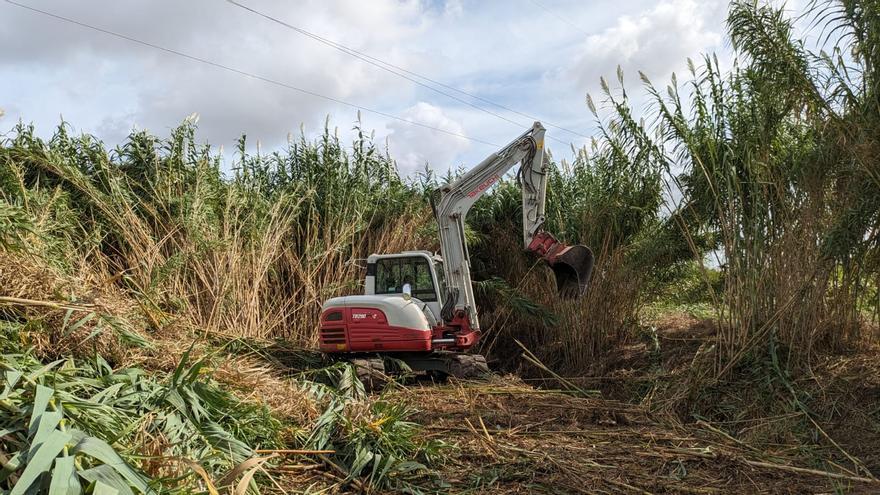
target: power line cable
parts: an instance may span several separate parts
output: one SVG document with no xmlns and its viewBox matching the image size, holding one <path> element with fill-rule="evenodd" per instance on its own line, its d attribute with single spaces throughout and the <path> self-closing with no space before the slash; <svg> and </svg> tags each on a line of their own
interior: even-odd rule
<svg viewBox="0 0 880 495">
<path fill-rule="evenodd" d="M 363 111 L 446 134 L 458 137 L 489 146 L 500 147 L 500 145 L 416 121 L 410 120 L 384 112 L 366 107 L 295 86 L 263 76 L 255 74 L 216 62 L 132 37 L 124 34 L 95 26 L 73 19 L 39 9 L 10 0 L 3 0 L 7 3 L 24 9 L 106 34 L 181 57 L 228 71 L 315 97 L 320 98 Z"/>
<path fill-rule="evenodd" d="M 528 0 L 533 4 L 544 10 L 551 15 L 555 17 L 559 20 L 579 31 L 587 36 L 591 36 L 593 34 L 584 30 L 564 17 L 558 14 L 551 9 L 536 0 Z"/>
<path fill-rule="evenodd" d="M 496 113 L 485 109 L 463 99 L 440 90 L 383 65 L 382 64 L 390 65 L 380 60 L 377 62 L 370 57 L 331 40 L 327 39 L 281 20 L 242 4 L 233 0 L 225 0 L 229 3 L 290 29 L 336 49 L 361 60 L 369 64 L 405 79 L 430 90 L 476 109 L 520 127 L 523 127 L 522 123 L 515 121 Z"/>
<path fill-rule="evenodd" d="M 578 132 L 552 123 L 494 102 L 490 100 L 446 84 L 428 77 L 354 49 L 330 39 L 319 35 L 243 4 L 235 0 L 225 0 L 230 4 L 257 15 L 331 47 L 376 67 L 396 75 L 437 93 L 518 126 L 522 126 L 522 124 L 453 95 L 413 78 L 417 78 L 477 100 L 534 121 L 542 121 L 545 125 L 562 130 L 581 137 L 588 138 L 588 136 Z M 564 141 L 548 136 L 564 144 L 569 144 Z"/>
</svg>

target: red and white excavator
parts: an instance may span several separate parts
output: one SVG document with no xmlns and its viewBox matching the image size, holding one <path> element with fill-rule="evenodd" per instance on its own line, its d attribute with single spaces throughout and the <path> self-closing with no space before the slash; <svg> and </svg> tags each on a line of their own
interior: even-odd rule
<svg viewBox="0 0 880 495">
<path fill-rule="evenodd" d="M 481 334 L 471 279 L 468 250 L 465 241 L 465 217 L 474 203 L 516 163 L 522 163 L 516 178 L 522 190 L 523 241 L 525 249 L 546 260 L 555 273 L 559 294 L 565 298 L 577 298 L 587 289 L 594 262 L 593 252 L 583 245 L 566 245 L 544 230 L 547 168 L 544 162 L 543 144 L 545 128 L 537 121 L 531 128 L 502 149 L 492 154 L 457 180 L 439 188 L 439 203 L 433 206 L 438 225 L 442 257 L 426 251 L 408 251 L 392 254 L 372 254 L 367 260 L 364 294 L 331 298 L 323 304 L 320 320 L 320 350 L 352 361 L 362 380 L 384 375 L 384 357 L 389 356 L 404 361 L 413 371 L 439 376 L 476 377 L 489 371 L 482 355 L 465 353 L 478 343 Z"/>
</svg>

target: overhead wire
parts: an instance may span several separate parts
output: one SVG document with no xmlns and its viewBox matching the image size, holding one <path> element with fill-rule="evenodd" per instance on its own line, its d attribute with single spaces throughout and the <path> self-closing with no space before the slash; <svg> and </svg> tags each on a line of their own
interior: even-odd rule
<svg viewBox="0 0 880 495">
<path fill-rule="evenodd" d="M 370 57 L 355 50 L 310 32 L 233 0 L 225 0 L 229 3 L 271 21 L 283 26 L 336 49 L 376 67 L 403 78 L 409 81 L 476 109 L 484 112 L 517 126 L 522 126 L 523 124 L 493 112 L 487 110 L 472 103 L 423 83 L 391 68 L 380 64 L 391 65 L 376 59 Z"/>
<path fill-rule="evenodd" d="M 533 4 L 537 6 L 564 23 L 567 24 L 575 29 L 588 36 L 590 36 L 593 34 L 586 31 L 577 25 L 573 23 L 564 17 L 560 15 L 537 0 L 528 0 Z"/>
<path fill-rule="evenodd" d="M 524 125 L 492 111 L 418 80 L 421 79 L 430 83 L 466 96 L 534 121 L 540 121 L 547 126 L 552 127 L 585 138 L 589 138 L 589 136 L 567 128 L 513 109 L 480 96 L 460 89 L 375 57 L 314 33 L 244 4 L 236 0 L 225 0 L 230 4 L 257 15 L 358 59 L 385 71 L 398 76 L 425 88 L 517 126 Z M 569 144 L 562 140 L 549 136 L 548 137 L 564 144 Z"/>
<path fill-rule="evenodd" d="M 498 148 L 500 145 L 487 141 L 401 117 L 391 114 L 322 94 L 267 77 L 263 76 L 207 59 L 169 48 L 124 34 L 96 26 L 64 16 L 19 3 L 13 0 L 3 0 L 8 4 L 99 32 L 194 61 L 268 83 L 315 97 L 330 101 L 366 112 L 378 115 L 405 123 L 476 142 L 482 144 Z"/>
</svg>

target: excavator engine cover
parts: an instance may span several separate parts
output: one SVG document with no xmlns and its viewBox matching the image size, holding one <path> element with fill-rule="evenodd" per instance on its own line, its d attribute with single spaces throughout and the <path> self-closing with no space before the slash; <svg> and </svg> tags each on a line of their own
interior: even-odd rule
<svg viewBox="0 0 880 495">
<path fill-rule="evenodd" d="M 546 258 L 555 275 L 558 292 L 562 298 L 574 299 L 582 295 L 587 289 L 592 273 L 594 262 L 594 256 L 590 249 L 582 245 L 565 246 L 565 248 Z"/>
</svg>

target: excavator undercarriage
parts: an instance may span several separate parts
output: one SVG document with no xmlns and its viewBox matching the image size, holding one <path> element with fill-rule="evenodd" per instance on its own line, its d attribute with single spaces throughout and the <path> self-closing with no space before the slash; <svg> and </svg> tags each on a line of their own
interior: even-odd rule
<svg viewBox="0 0 880 495">
<path fill-rule="evenodd" d="M 410 375 L 415 377 L 424 376 L 436 381 L 443 381 L 448 377 L 459 379 L 481 379 L 487 377 L 491 372 L 484 356 L 477 354 L 469 354 L 446 351 L 439 351 L 429 353 L 377 354 L 354 357 L 346 359 L 354 366 L 356 374 L 367 390 L 379 389 L 386 384 L 390 376 Z M 400 369 L 400 363 L 404 363 L 407 369 Z M 391 365 L 385 365 L 389 360 Z"/>
</svg>

